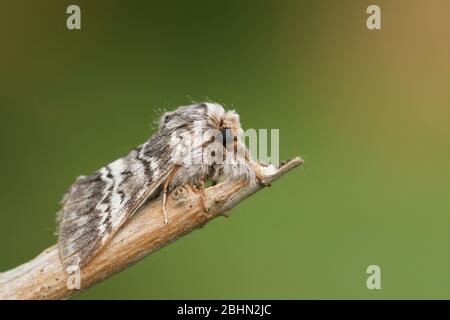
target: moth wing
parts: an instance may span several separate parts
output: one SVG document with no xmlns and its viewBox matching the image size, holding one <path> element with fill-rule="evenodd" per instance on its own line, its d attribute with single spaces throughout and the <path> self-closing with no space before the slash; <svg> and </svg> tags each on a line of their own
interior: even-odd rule
<svg viewBox="0 0 450 320">
<path fill-rule="evenodd" d="M 156 196 L 159 192 L 161 184 L 165 181 L 172 166 L 167 149 L 157 144 L 152 145 L 151 141 L 134 150 L 127 156 L 116 161 L 86 177 L 79 177 L 71 187 L 62 202 L 62 208 L 58 215 L 59 220 L 58 243 L 60 259 L 64 267 L 75 266 L 81 268 L 95 256 L 124 223 L 149 198 Z"/>
</svg>

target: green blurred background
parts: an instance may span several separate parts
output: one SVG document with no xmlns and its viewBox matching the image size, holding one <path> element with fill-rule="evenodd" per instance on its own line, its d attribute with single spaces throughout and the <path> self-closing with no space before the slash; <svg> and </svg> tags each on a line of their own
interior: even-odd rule
<svg viewBox="0 0 450 320">
<path fill-rule="evenodd" d="M 448 1 L 333 1 L 195 1 L 32 1 L 0 0 L 0 137 L 1 141 L 0 176 L 0 271 L 5 271 L 32 258 L 54 242 L 55 218 L 61 196 L 78 175 L 88 174 L 125 153 L 151 136 L 158 108 L 171 108 L 194 101 L 213 100 L 237 109 L 245 128 L 280 128 L 281 159 L 297 155 L 304 156 L 306 164 L 238 206 L 229 219 L 222 218 L 164 248 L 125 271 L 80 294 L 77 298 L 149 299 L 246 298 L 265 299 L 346 298 L 450 298 L 450 120 L 450 26 Z M 67 5 L 78 4 L 82 11 L 82 31 L 68 31 L 65 26 Z M 378 4 L 382 11 L 382 31 L 370 31 L 365 27 L 368 4 Z M 373 263 L 382 269 L 382 290 L 366 289 L 366 268 Z"/>
</svg>

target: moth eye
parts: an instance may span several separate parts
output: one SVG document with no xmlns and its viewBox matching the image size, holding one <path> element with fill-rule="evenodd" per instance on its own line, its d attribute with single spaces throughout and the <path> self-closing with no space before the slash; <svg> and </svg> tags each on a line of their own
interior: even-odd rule
<svg viewBox="0 0 450 320">
<path fill-rule="evenodd" d="M 227 145 L 233 141 L 233 137 L 232 130 L 229 128 L 225 127 L 220 130 L 222 138 L 222 143 L 225 148 L 227 147 Z"/>
</svg>

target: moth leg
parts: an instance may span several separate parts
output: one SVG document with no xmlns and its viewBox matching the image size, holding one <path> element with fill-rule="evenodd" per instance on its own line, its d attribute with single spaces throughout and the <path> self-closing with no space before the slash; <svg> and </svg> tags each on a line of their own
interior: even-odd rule
<svg viewBox="0 0 450 320">
<path fill-rule="evenodd" d="M 199 187 L 198 187 L 194 184 L 191 185 L 192 190 L 196 193 L 200 193 L 199 198 L 200 196 L 200 203 L 204 211 L 207 212 L 209 211 L 206 204 L 205 187 L 204 188 L 205 182 L 203 178 L 199 183 Z"/>
<path fill-rule="evenodd" d="M 267 166 L 265 164 L 260 162 L 260 161 L 255 162 L 251 159 L 249 151 L 245 148 L 244 158 L 247 164 L 248 164 L 252 167 L 255 174 L 256 179 L 258 183 L 266 187 L 270 187 L 272 185 L 271 184 L 267 182 L 264 176 L 258 168 L 262 166 Z"/>
<path fill-rule="evenodd" d="M 163 213 L 164 223 L 167 224 L 168 222 L 168 213 L 166 208 L 168 192 L 168 187 L 172 181 L 175 175 L 175 174 L 179 168 L 178 164 L 171 169 L 171 170 L 164 184 L 163 193 L 163 202 L 162 200 Z"/>
<path fill-rule="evenodd" d="M 255 176 L 259 184 L 260 184 L 266 187 L 270 187 L 272 185 L 266 181 L 264 176 L 262 175 L 261 174 L 259 171 L 255 170 Z"/>
</svg>

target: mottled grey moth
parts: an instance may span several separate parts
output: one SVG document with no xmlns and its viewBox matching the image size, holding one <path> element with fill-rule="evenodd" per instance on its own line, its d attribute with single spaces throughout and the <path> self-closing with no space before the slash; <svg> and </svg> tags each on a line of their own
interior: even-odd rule
<svg viewBox="0 0 450 320">
<path fill-rule="evenodd" d="M 125 156 L 96 171 L 88 176 L 80 176 L 72 186 L 62 200 L 62 207 L 58 215 L 59 222 L 58 241 L 60 259 L 65 269 L 71 266 L 83 267 L 98 253 L 124 223 L 128 219 L 149 199 L 163 197 L 164 222 L 168 223 L 168 213 L 165 207 L 167 195 L 179 186 L 188 185 L 202 191 L 206 180 L 210 180 L 214 183 L 225 179 L 241 179 L 251 183 L 264 183 L 252 167 L 253 161 L 243 141 L 243 133 L 238 114 L 233 111 L 225 111 L 221 105 L 213 103 L 200 103 L 181 107 L 172 112 L 167 112 L 161 117 L 158 130 L 149 140 L 131 151 Z"/>
</svg>

